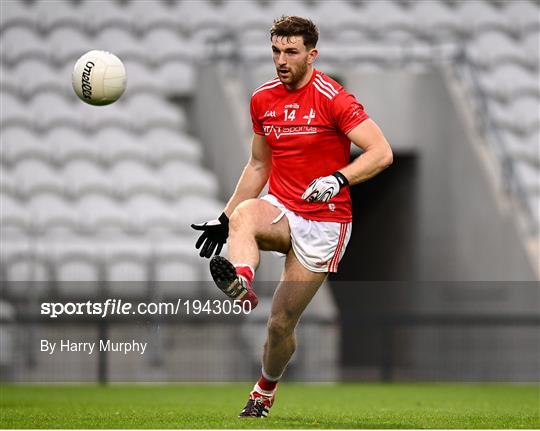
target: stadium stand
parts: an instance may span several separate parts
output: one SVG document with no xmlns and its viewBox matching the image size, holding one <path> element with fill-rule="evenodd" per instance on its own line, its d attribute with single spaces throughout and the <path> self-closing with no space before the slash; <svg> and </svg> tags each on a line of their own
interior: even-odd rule
<svg viewBox="0 0 540 431">
<path fill-rule="evenodd" d="M 527 0 L 497 3 L 485 1 L 451 2 L 442 1 L 308 2 L 299 0 L 278 4 L 271 2 L 155 2 L 151 9 L 143 2 L 59 1 L 49 2 L 8 2 L 3 6 L 0 30 L 2 34 L 1 89 L 2 102 L 1 160 L 7 171 L 2 174 L 3 195 L 9 200 L 2 225 L 12 226 L 19 216 L 26 231 L 34 223 L 45 231 L 62 222 L 61 211 L 66 213 L 66 225 L 76 231 L 97 232 L 100 226 L 123 226 L 122 232 L 143 232 L 150 227 L 180 233 L 184 230 L 173 217 L 185 194 L 203 194 L 210 208 L 220 207 L 211 203 L 218 190 L 218 182 L 210 173 L 197 167 L 202 161 L 202 146 L 187 134 L 188 120 L 183 108 L 168 101 L 167 96 L 190 97 L 195 90 L 196 62 L 215 50 L 215 38 L 235 34 L 240 28 L 246 38 L 246 57 L 266 57 L 267 27 L 269 17 L 291 12 L 310 16 L 321 23 L 325 48 L 322 61 L 332 62 L 345 58 L 361 61 L 355 67 L 387 67 L 413 57 L 417 64 L 428 62 L 435 54 L 434 44 L 444 41 L 463 46 L 491 115 L 511 156 L 527 160 L 525 180 L 528 186 L 538 172 L 537 144 L 540 119 L 536 114 L 540 93 L 538 82 L 538 42 L 540 27 L 537 2 Z M 68 82 L 73 61 L 83 52 L 97 47 L 115 52 L 124 60 L 128 71 L 129 92 L 115 105 L 97 108 L 85 106 L 74 99 Z M 75 226 L 72 219 L 81 210 L 88 215 Z M 96 199 L 94 216 L 88 213 L 91 199 Z M 44 205 L 51 205 L 50 214 L 43 210 Z M 32 216 L 21 215 L 26 207 Z M 131 221 L 126 214 L 137 214 Z"/>
<path fill-rule="evenodd" d="M 540 225 L 540 117 L 537 110 L 540 103 L 540 5 L 534 0 L 497 1 L 481 0 L 459 1 L 445 0 L 315 1 L 152 1 L 124 1 L 66 0 L 32 1 L 2 0 L 0 19 L 1 50 L 0 73 L 0 183 L 1 189 L 0 232 L 2 239 L 1 273 L 10 295 L 38 297 L 46 293 L 63 298 L 89 298 L 106 294 L 159 298 L 221 298 L 219 291 L 210 288 L 207 264 L 193 250 L 195 235 L 189 228 L 190 223 L 215 217 L 224 206 L 219 197 L 220 179 L 205 166 L 205 146 L 195 137 L 190 108 L 197 90 L 197 75 L 207 59 L 225 59 L 247 67 L 246 76 L 258 76 L 269 69 L 268 28 L 273 18 L 286 13 L 309 16 L 321 27 L 321 61 L 327 74 L 338 70 L 336 63 L 351 70 L 420 69 L 452 63 L 457 69 L 465 65 L 475 79 L 469 93 L 502 144 L 515 177 L 502 180 L 520 184 L 514 192 L 527 207 L 535 235 Z M 128 72 L 128 90 L 117 103 L 102 107 L 86 106 L 78 100 L 71 89 L 71 71 L 78 56 L 91 49 L 107 49 L 122 58 Z"/>
<path fill-rule="evenodd" d="M 2 236 L 4 240 L 14 239 L 13 238 L 22 240 L 27 236 L 31 236 L 33 229 L 33 221 L 27 207 L 11 195 L 6 193 L 2 185 L 2 193 L 1 197 L 2 203 L 0 207 L 0 216 L 2 223 Z"/>
</svg>

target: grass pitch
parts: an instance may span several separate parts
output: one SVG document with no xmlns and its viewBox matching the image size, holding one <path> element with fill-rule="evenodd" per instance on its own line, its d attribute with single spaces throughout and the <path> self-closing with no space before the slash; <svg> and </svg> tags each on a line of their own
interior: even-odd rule
<svg viewBox="0 0 540 431">
<path fill-rule="evenodd" d="M 103 387 L 92 385 L 62 386 L 0 386 L 0 428 L 108 428 L 158 428 L 162 429 L 181 428 L 235 428 L 372 428 L 540 428 L 540 388 L 533 386 L 420 384 L 361 384 L 307 385 L 283 383 L 279 389 L 274 406 L 267 419 L 237 419 L 237 415 L 245 403 L 251 384 L 211 385 L 116 385 Z"/>
</svg>

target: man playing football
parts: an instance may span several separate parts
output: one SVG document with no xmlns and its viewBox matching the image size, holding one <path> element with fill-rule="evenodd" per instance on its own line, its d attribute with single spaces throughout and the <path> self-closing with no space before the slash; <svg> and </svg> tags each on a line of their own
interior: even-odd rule
<svg viewBox="0 0 540 431">
<path fill-rule="evenodd" d="M 318 29 L 310 20 L 294 16 L 283 16 L 275 21 L 269 33 L 277 77 L 258 87 L 251 97 L 251 113 L 254 133 L 250 158 L 225 209 L 218 219 L 191 226 L 203 232 L 196 245 L 201 256 L 209 258 L 216 252 L 210 263 L 210 270 L 216 285 L 231 298 L 250 302 L 254 308 L 259 300 L 251 285 L 259 262 L 259 250 L 276 251 L 286 255 L 283 273 L 274 295 L 268 323 L 268 331 L 262 359 L 262 372 L 240 417 L 266 417 L 273 403 L 277 385 L 295 349 L 295 327 L 302 313 L 330 272 L 336 272 L 350 237 L 352 214 L 349 187 L 373 177 L 391 164 L 393 159 L 391 148 L 376 123 L 368 117 L 361 104 L 335 81 L 314 68 L 317 52 Z M 363 150 L 362 155 L 350 163 L 350 141 Z M 228 239 L 228 260 L 218 255 Z M 268 180 L 269 187 L 268 195 L 258 198 Z"/>
</svg>

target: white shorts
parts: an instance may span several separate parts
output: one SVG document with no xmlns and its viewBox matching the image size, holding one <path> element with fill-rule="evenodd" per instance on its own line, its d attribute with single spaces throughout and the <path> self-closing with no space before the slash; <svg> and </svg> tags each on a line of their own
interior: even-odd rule
<svg viewBox="0 0 540 431">
<path fill-rule="evenodd" d="M 352 223 L 329 222 L 309 220 L 304 218 L 289 210 L 273 195 L 267 194 L 261 198 L 282 211 L 271 223 L 277 223 L 285 215 L 287 218 L 290 226 L 292 247 L 297 258 L 304 267 L 313 272 L 337 272 L 338 264 L 343 256 L 351 235 L 352 227 Z M 274 252 L 282 256 L 282 253 Z"/>
</svg>

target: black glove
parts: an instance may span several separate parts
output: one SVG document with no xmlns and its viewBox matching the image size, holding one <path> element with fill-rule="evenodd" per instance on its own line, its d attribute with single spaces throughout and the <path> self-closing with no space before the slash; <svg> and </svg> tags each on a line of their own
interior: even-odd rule
<svg viewBox="0 0 540 431">
<path fill-rule="evenodd" d="M 201 248 L 199 255 L 202 257 L 210 258 L 215 250 L 215 254 L 219 255 L 227 239 L 229 231 L 229 220 L 225 213 L 222 213 L 217 220 L 213 220 L 199 224 L 192 224 L 191 227 L 196 230 L 203 232 L 197 241 L 195 245 L 197 249 Z"/>
</svg>

